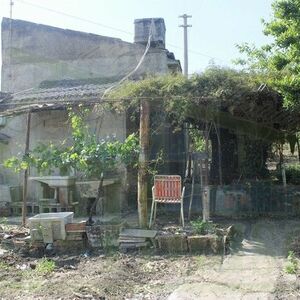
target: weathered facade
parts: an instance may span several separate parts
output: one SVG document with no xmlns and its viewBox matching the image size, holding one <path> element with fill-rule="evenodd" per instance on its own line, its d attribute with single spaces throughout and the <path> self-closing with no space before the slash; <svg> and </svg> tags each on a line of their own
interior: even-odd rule
<svg viewBox="0 0 300 300">
<path fill-rule="evenodd" d="M 55 142 L 67 139 L 70 134 L 67 122 L 67 113 L 62 107 L 68 103 L 78 101 L 82 98 L 96 102 L 100 100 L 103 93 L 107 87 L 114 85 L 136 67 L 144 52 L 146 38 L 149 34 L 149 26 L 155 26 L 155 31 L 150 48 L 143 62 L 133 76 L 136 79 L 152 74 L 162 74 L 181 71 L 180 63 L 164 46 L 165 27 L 163 19 L 140 19 L 135 22 L 137 37 L 134 43 L 125 42 L 119 39 L 52 27 L 19 20 L 13 20 L 4 18 L 2 22 L 2 67 L 1 90 L 11 96 L 2 96 L 1 105 L 1 112 L 9 109 L 21 113 L 12 117 L 2 117 L 0 124 L 0 137 L 4 142 L 0 142 L 0 161 L 3 162 L 7 158 L 24 152 L 25 139 L 26 117 L 23 113 L 31 107 L 32 112 L 30 148 L 34 147 L 40 142 L 51 141 Z M 123 114 L 115 114 L 106 112 L 101 115 L 100 136 L 114 135 L 120 140 L 124 140 L 127 133 L 127 116 Z M 15 185 L 21 185 L 22 177 L 0 166 L 0 184 Z M 96 125 L 96 120 L 99 116 L 92 113 L 88 120 L 93 130 Z M 30 198 L 35 198 L 37 193 L 36 186 L 30 190 Z M 60 100 L 65 102 L 59 105 Z"/>
</svg>

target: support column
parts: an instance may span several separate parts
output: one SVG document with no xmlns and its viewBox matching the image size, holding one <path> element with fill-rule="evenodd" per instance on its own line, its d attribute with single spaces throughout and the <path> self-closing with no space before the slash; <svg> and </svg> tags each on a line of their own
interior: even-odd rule
<svg viewBox="0 0 300 300">
<path fill-rule="evenodd" d="M 140 133 L 139 137 L 140 143 L 139 166 L 138 171 L 138 209 L 139 225 L 142 229 L 147 227 L 147 173 L 149 145 L 149 136 L 150 114 L 150 105 L 148 100 L 141 100 L 140 109 Z"/>
</svg>

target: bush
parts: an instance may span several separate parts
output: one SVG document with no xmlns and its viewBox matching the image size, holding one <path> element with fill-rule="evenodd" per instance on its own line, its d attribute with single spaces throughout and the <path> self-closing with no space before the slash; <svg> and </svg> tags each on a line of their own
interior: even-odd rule
<svg viewBox="0 0 300 300">
<path fill-rule="evenodd" d="M 296 165 L 289 165 L 285 167 L 286 178 L 286 182 L 289 184 L 293 184 L 297 185 L 300 184 L 300 165 L 298 164 L 294 164 Z M 277 177 L 281 182 L 282 180 L 282 174 L 280 170 L 279 169 L 277 173 Z"/>
</svg>

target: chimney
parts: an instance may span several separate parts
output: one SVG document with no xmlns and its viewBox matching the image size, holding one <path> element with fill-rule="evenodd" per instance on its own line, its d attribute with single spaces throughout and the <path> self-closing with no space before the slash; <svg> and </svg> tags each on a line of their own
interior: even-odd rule
<svg viewBox="0 0 300 300">
<path fill-rule="evenodd" d="M 166 30 L 165 23 L 163 18 L 144 18 L 142 19 L 137 19 L 134 21 L 135 27 L 135 31 L 134 42 L 138 44 L 141 44 L 146 45 L 148 41 L 149 35 L 149 31 L 151 27 L 152 21 L 153 19 L 154 27 L 152 33 L 151 47 L 157 47 L 155 48 L 165 49 L 165 34 Z"/>
</svg>

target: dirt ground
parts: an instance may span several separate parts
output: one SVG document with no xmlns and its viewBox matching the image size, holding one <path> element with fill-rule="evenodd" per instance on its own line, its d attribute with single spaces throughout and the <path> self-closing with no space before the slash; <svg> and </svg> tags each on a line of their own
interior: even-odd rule
<svg viewBox="0 0 300 300">
<path fill-rule="evenodd" d="M 156 255 L 152 249 L 146 252 L 125 254 L 114 252 L 92 256 L 77 255 L 73 256 L 57 256 L 50 258 L 56 263 L 53 270 L 43 258 L 30 258 L 8 252 L 4 253 L 0 250 L 0 299 L 167 299 L 171 300 L 178 299 L 182 300 L 187 299 L 300 299 L 300 285 L 297 279 L 297 275 L 289 275 L 283 270 L 287 263 L 286 256 L 290 242 L 294 236 L 299 236 L 300 230 L 300 221 L 294 220 L 264 220 L 242 222 L 237 224 L 244 234 L 244 240 L 231 254 L 224 257 L 220 256 L 188 255 Z"/>
</svg>

